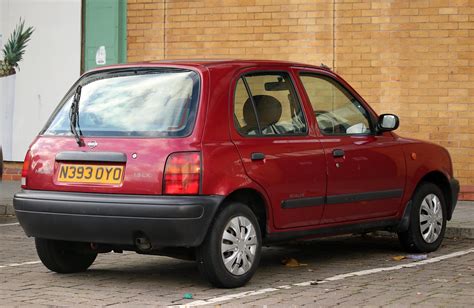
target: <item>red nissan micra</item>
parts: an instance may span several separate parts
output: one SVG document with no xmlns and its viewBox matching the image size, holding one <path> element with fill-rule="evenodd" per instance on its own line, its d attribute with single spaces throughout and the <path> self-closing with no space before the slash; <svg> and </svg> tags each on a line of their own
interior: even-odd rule
<svg viewBox="0 0 474 308">
<path fill-rule="evenodd" d="M 383 229 L 398 233 L 402 246 L 409 251 L 428 252 L 439 248 L 457 201 L 459 185 L 453 174 L 450 156 L 444 148 L 434 144 L 400 137 L 393 132 L 399 125 L 398 117 L 391 114 L 377 115 L 345 81 L 326 67 L 276 61 L 173 61 L 105 67 L 86 73 L 73 85 L 27 152 L 22 173 L 22 191 L 15 195 L 14 202 L 17 217 L 27 235 L 35 238 L 38 255 L 46 267 L 58 273 L 84 272 L 94 261 L 98 253 L 129 250 L 144 254 L 156 254 L 195 259 L 202 274 L 214 285 L 220 287 L 236 287 L 244 285 L 254 274 L 259 263 L 262 245 L 286 240 Z"/>
</svg>

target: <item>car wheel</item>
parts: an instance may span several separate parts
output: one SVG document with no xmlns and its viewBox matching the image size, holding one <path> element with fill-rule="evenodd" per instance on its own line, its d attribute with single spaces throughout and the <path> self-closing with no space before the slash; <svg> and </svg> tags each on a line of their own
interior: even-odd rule
<svg viewBox="0 0 474 308">
<path fill-rule="evenodd" d="M 443 239 L 446 227 L 446 205 L 443 193 L 437 185 L 430 183 L 423 183 L 418 187 L 413 196 L 412 200 L 413 204 L 411 209 L 409 227 L 407 231 L 398 233 L 399 240 L 404 248 L 410 252 L 430 252 L 438 249 Z"/>
<path fill-rule="evenodd" d="M 202 275 L 216 287 L 229 288 L 233 288 L 242 286 L 249 281 L 257 269 L 260 259 L 262 242 L 260 229 L 257 218 L 250 208 L 241 203 L 231 203 L 224 207 L 224 209 L 218 213 L 202 245 L 197 248 L 197 260 L 199 269 Z"/>
<path fill-rule="evenodd" d="M 86 243 L 70 242 L 45 239 L 36 238 L 35 241 L 37 253 L 43 264 L 50 270 L 59 273 L 73 273 L 86 271 L 92 264 L 98 255 L 90 249 Z"/>
</svg>

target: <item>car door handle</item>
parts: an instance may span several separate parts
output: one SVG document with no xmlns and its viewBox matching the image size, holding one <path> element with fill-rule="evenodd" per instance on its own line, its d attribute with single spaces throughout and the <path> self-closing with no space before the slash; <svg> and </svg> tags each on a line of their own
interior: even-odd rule
<svg viewBox="0 0 474 308">
<path fill-rule="evenodd" d="M 334 158 L 339 158 L 344 157 L 345 153 L 344 150 L 340 149 L 334 149 L 332 153 Z"/>
<path fill-rule="evenodd" d="M 251 159 L 252 161 L 263 160 L 265 159 L 265 154 L 263 154 L 265 153 L 255 152 L 251 154 Z"/>
</svg>

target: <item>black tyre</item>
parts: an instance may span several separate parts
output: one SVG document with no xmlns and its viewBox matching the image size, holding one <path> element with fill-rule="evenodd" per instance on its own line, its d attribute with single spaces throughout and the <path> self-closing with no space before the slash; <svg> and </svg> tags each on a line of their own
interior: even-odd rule
<svg viewBox="0 0 474 308">
<path fill-rule="evenodd" d="M 62 241 L 53 240 L 36 238 L 35 241 L 37 253 L 43 264 L 50 270 L 59 273 L 73 273 L 86 271 L 92 264 L 97 257 L 97 253 L 94 252 L 89 248 L 87 243 L 82 243 Z"/>
<path fill-rule="evenodd" d="M 409 227 L 407 231 L 398 233 L 399 240 L 403 247 L 410 252 L 431 252 L 438 249 L 443 239 L 446 227 L 446 204 L 444 196 L 440 188 L 436 185 L 432 183 L 422 183 L 416 190 L 412 199 L 412 207 L 410 217 Z"/>
<path fill-rule="evenodd" d="M 242 286 L 249 281 L 254 274 L 258 266 L 260 260 L 262 241 L 260 227 L 257 218 L 250 208 L 241 203 L 231 203 L 226 205 L 217 215 L 202 245 L 197 248 L 197 259 L 199 270 L 204 277 L 216 287 L 227 288 L 233 288 Z"/>
</svg>

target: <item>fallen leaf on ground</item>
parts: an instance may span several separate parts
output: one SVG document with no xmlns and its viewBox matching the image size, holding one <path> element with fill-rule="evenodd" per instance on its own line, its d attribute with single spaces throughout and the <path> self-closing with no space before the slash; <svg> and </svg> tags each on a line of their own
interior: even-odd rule
<svg viewBox="0 0 474 308">
<path fill-rule="evenodd" d="M 286 258 L 282 260 L 282 264 L 288 267 L 296 267 L 307 266 L 307 264 L 299 263 L 296 259 L 292 258 Z"/>
<path fill-rule="evenodd" d="M 407 258 L 405 257 L 407 256 L 396 256 L 392 257 L 392 260 L 396 261 L 400 261 Z"/>
</svg>

